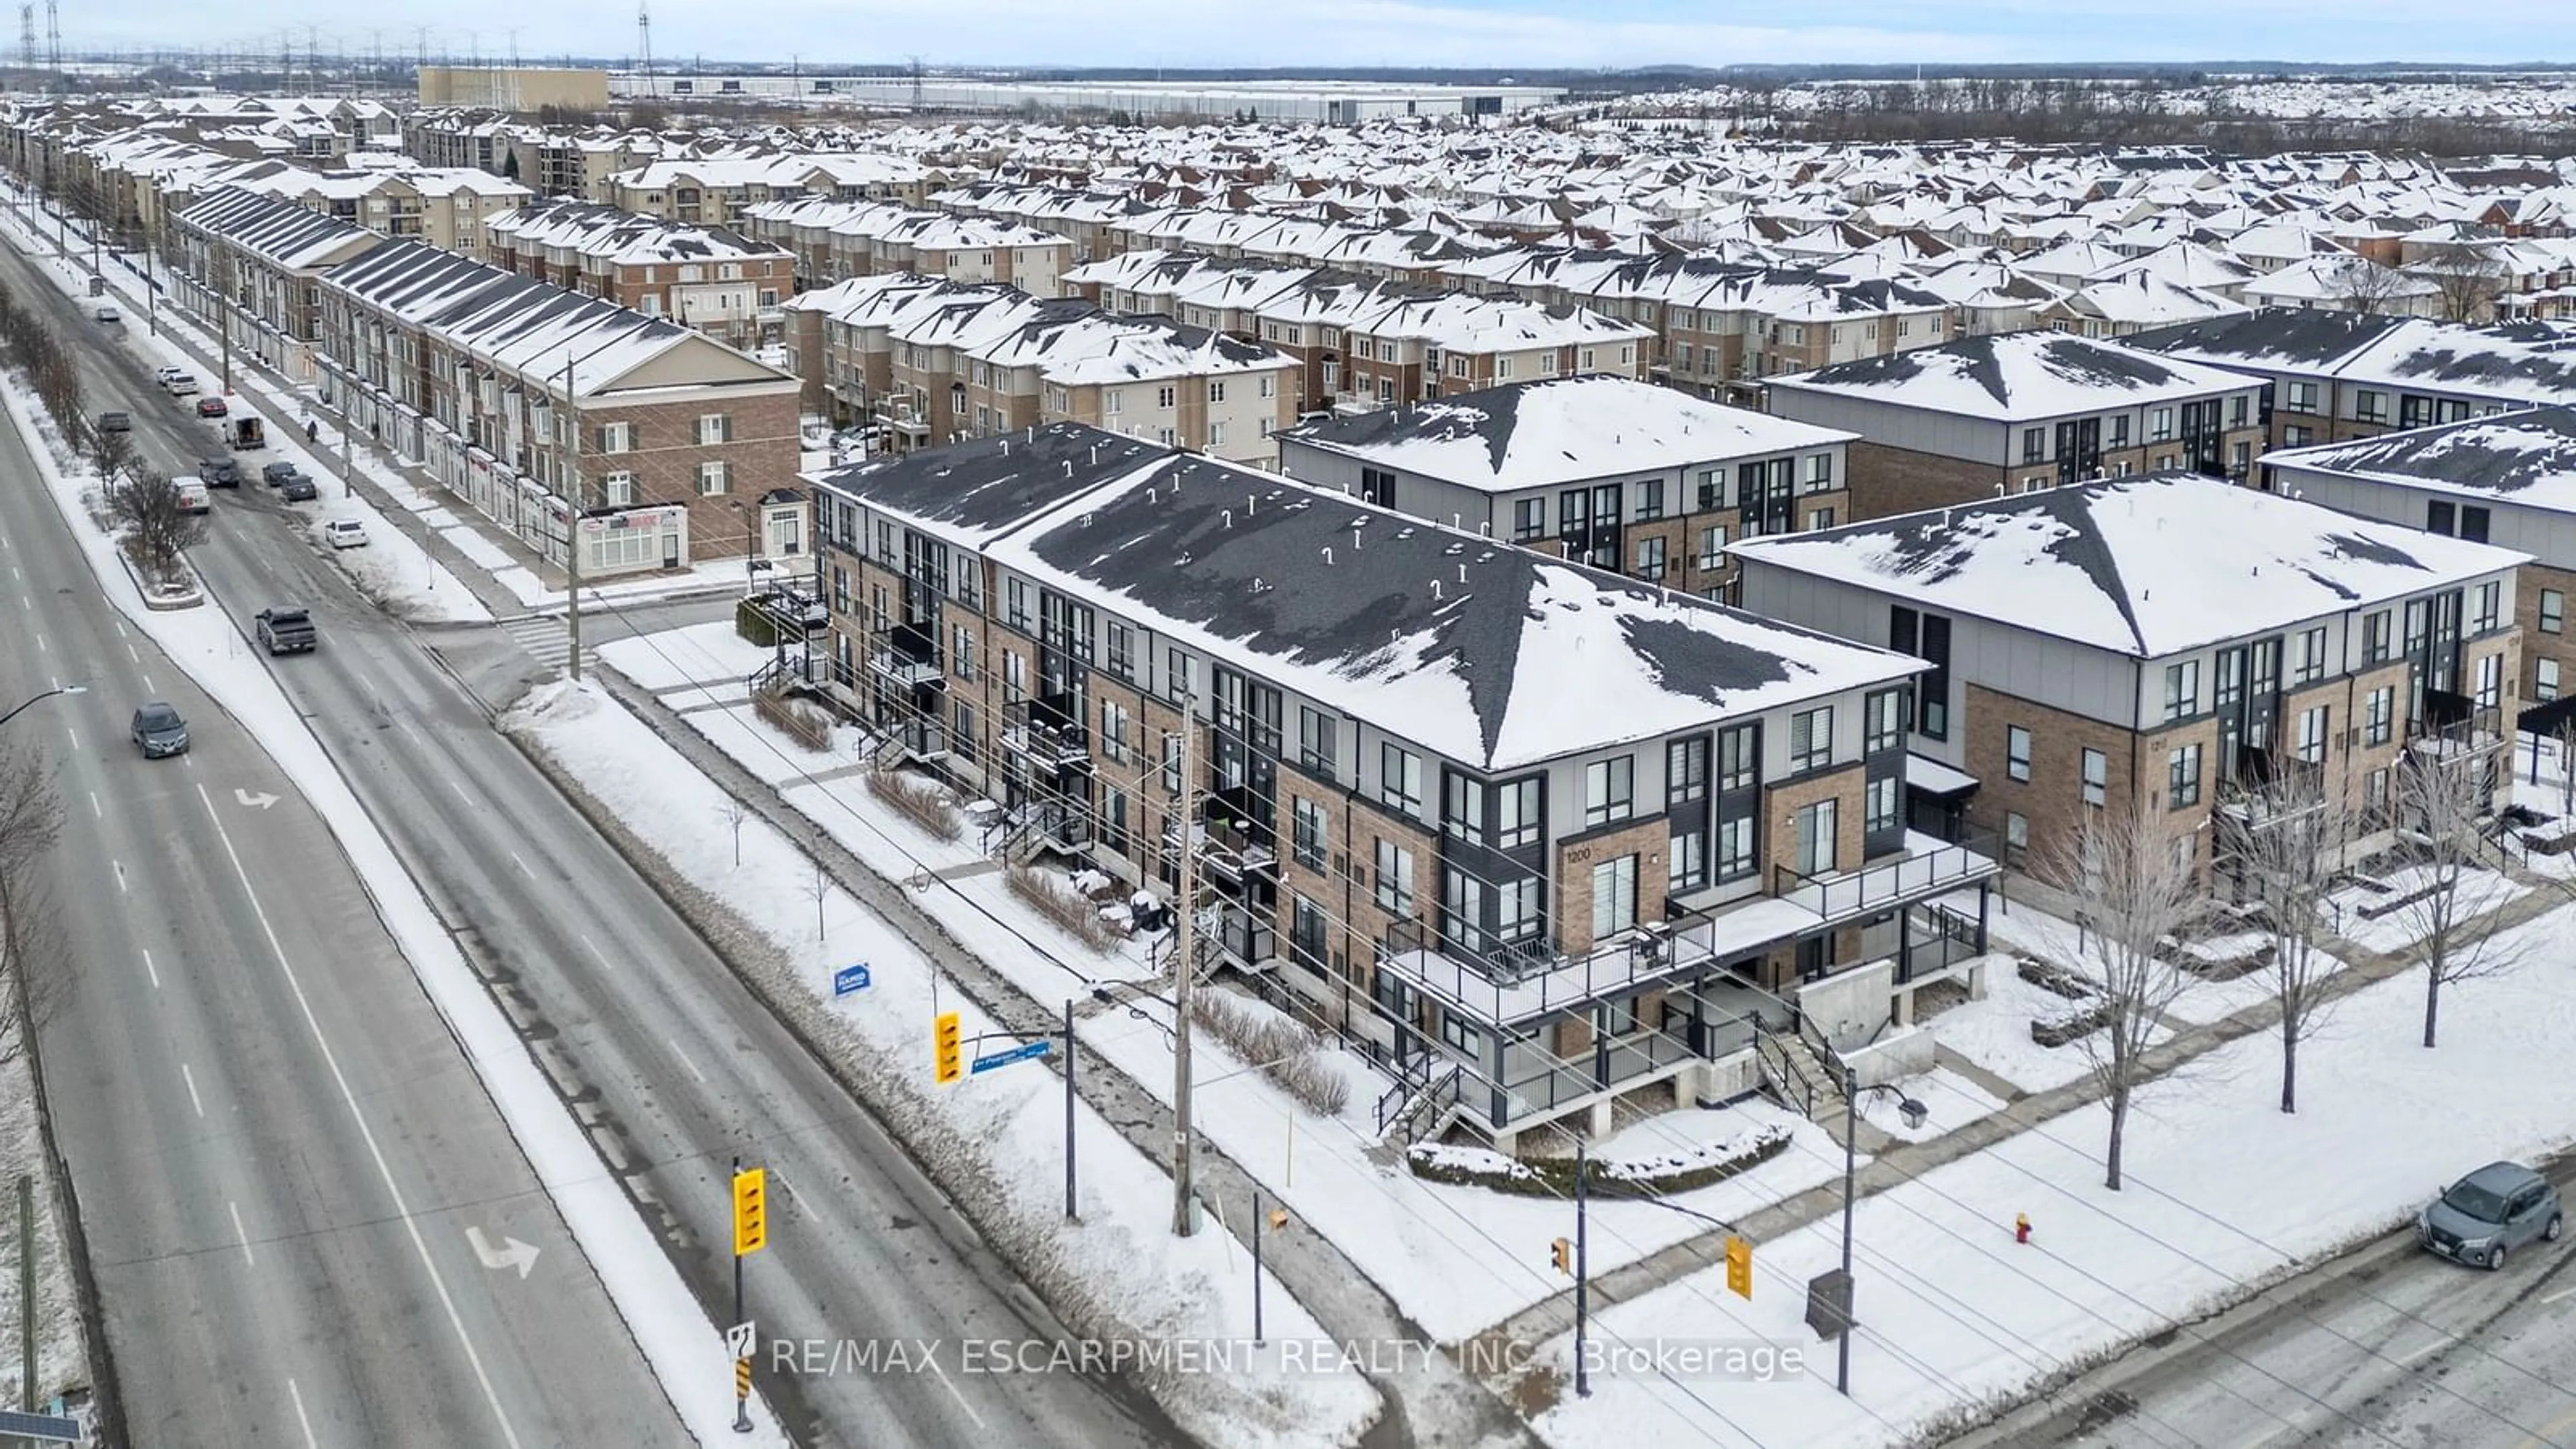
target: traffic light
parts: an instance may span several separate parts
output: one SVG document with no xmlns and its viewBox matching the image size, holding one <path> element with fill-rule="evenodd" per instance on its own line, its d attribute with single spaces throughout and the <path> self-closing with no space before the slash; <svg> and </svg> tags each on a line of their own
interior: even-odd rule
<svg viewBox="0 0 2576 1449">
<path fill-rule="evenodd" d="M 1726 1280 L 1728 1289 L 1739 1296 L 1749 1300 L 1752 1294 L 1752 1246 L 1748 1239 L 1730 1234 L 1725 1243 Z"/>
<path fill-rule="evenodd" d="M 1559 1237 L 1554 1239 L 1551 1248 L 1553 1264 L 1557 1271 L 1569 1276 L 1573 1275 L 1572 1246 L 1570 1239 Z"/>
<path fill-rule="evenodd" d="M 765 1194 L 765 1169 L 756 1167 L 737 1171 L 732 1179 L 734 1252 L 738 1258 L 760 1250 L 766 1246 Z"/>
<path fill-rule="evenodd" d="M 946 1012 L 934 1017 L 934 1079 L 937 1084 L 946 1085 L 958 1081 L 963 1074 L 961 1016 L 956 1012 Z"/>
</svg>

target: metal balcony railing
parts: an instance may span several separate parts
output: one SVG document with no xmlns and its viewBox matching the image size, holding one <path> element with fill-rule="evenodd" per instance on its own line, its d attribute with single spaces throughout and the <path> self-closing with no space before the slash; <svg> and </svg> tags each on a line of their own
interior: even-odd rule
<svg viewBox="0 0 2576 1449">
<path fill-rule="evenodd" d="M 1086 767 L 1090 762 L 1089 732 L 1085 726 L 1069 721 L 1039 701 L 1024 699 L 1005 704 L 1002 747 L 1049 774 Z"/>
<path fill-rule="evenodd" d="M 1888 910 L 1917 899 L 1993 877 L 1999 872 L 1992 839 L 1982 835 L 1954 844 L 1909 832 L 1904 855 L 1849 871 L 1809 875 L 1781 866 L 1779 898 L 1812 911 L 1829 924 Z"/>
</svg>

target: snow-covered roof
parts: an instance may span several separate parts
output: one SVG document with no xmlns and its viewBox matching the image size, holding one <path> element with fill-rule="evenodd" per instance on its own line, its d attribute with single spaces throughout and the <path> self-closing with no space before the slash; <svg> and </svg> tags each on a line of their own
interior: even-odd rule
<svg viewBox="0 0 2576 1449">
<path fill-rule="evenodd" d="M 912 518 L 1018 572 L 1224 663 L 1481 771 L 1511 770 L 1911 677 L 1920 662 L 1450 530 L 1215 459 L 1174 453 L 1075 424 L 1060 424 L 813 475 L 818 486 Z"/>
<path fill-rule="evenodd" d="M 386 241 L 380 234 L 283 199 L 231 186 L 196 203 L 181 214 L 180 221 L 284 268 L 318 268 L 344 262 Z"/>
<path fill-rule="evenodd" d="M 2034 421 L 2114 407 L 2201 398 L 2246 388 L 2247 378 L 2221 369 L 2130 350 L 2117 344 L 2053 332 L 2030 332 L 1973 337 L 1770 379 L 1770 389 L 1845 397 L 1996 421 Z"/>
<path fill-rule="evenodd" d="M 1628 473 L 1656 471 L 1849 443 L 1858 435 L 1706 401 L 1681 391 L 1625 378 L 1595 375 L 1511 384 L 1302 425 L 1281 435 L 1289 440 L 1467 487 L 1504 492 Z"/>
<path fill-rule="evenodd" d="M 2437 492 L 2476 495 L 2543 510 L 2576 512 L 2576 407 L 2552 406 L 2265 455 L 2266 467 L 2392 482 Z"/>
<path fill-rule="evenodd" d="M 1741 558 L 1902 597 L 1933 609 L 1983 618 L 2148 660 L 2412 595 L 2518 566 L 2527 554 L 2358 518 L 2315 504 L 2195 474 L 2164 473 L 2059 488 L 1806 533 L 1745 540 L 1729 547 Z"/>
</svg>

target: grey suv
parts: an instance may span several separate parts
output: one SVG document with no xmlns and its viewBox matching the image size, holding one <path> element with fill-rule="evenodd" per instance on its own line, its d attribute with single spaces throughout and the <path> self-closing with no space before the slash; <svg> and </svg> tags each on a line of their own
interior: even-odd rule
<svg viewBox="0 0 2576 1449">
<path fill-rule="evenodd" d="M 2479 1169 L 2452 1185 L 2418 1215 L 2418 1240 L 2430 1251 L 2490 1270 L 2502 1268 L 2511 1249 L 2540 1240 L 2557 1241 L 2565 1221 L 2556 1188 L 2531 1169 L 2509 1162 L 2496 1162 Z"/>
</svg>

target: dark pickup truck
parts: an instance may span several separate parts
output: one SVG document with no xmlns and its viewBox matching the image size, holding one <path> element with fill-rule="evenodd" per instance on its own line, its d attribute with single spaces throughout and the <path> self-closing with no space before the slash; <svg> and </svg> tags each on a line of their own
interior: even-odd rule
<svg viewBox="0 0 2576 1449">
<path fill-rule="evenodd" d="M 276 606 L 261 611 L 256 617 L 256 630 L 260 643 L 273 655 L 295 652 L 310 652 L 318 646 L 318 636 L 306 610 L 298 607 Z"/>
</svg>

